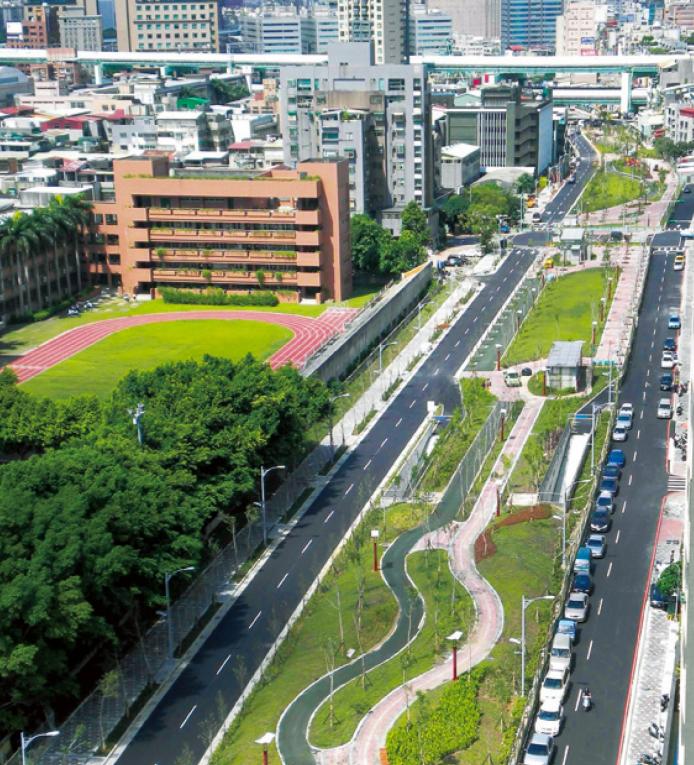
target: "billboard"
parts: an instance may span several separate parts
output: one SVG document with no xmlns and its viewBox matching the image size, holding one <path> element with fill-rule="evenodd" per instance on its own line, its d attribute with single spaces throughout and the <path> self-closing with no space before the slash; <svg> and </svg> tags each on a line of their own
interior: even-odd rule
<svg viewBox="0 0 694 765">
<path fill-rule="evenodd" d="M 581 37 L 581 45 L 584 46 L 593 46 L 595 43 L 595 38 L 591 36 L 592 37 Z"/>
</svg>

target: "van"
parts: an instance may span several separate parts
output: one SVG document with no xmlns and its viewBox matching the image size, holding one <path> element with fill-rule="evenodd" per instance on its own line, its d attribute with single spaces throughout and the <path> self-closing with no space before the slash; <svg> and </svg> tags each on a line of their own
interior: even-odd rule
<svg viewBox="0 0 694 765">
<path fill-rule="evenodd" d="M 574 573 L 579 574 L 591 574 L 591 552 L 589 547 L 585 546 L 580 548 L 577 553 L 574 565 Z"/>
<path fill-rule="evenodd" d="M 520 387 L 522 384 L 521 378 L 519 374 L 516 370 L 509 370 L 504 373 L 504 381 L 507 387 Z"/>
<path fill-rule="evenodd" d="M 562 671 L 570 668 L 571 660 L 571 639 L 569 635 L 563 634 L 555 634 L 552 644 L 550 654 L 550 659 L 549 666 L 550 670 L 558 670 Z"/>
</svg>

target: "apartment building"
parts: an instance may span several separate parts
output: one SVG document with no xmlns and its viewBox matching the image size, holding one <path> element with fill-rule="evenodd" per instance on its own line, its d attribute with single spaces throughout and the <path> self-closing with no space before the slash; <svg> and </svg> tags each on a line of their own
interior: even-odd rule
<svg viewBox="0 0 694 765">
<path fill-rule="evenodd" d="M 595 3 L 593 0 L 569 0 L 565 7 L 563 14 L 557 17 L 556 24 L 556 54 L 562 56 L 575 56 L 596 55 L 598 51 L 599 31 L 600 25 L 606 23 L 608 6 Z"/>
<path fill-rule="evenodd" d="M 678 103 L 674 103 L 667 106 L 665 110 L 665 125 L 667 136 L 677 143 L 689 143 L 694 141 L 694 107 Z"/>
<path fill-rule="evenodd" d="M 160 112 L 155 117 L 156 123 L 157 147 L 162 150 L 171 152 L 178 155 L 185 154 L 191 151 L 214 151 L 225 150 L 233 139 L 231 124 L 221 113 L 186 110 L 180 111 Z"/>
<path fill-rule="evenodd" d="M 438 10 L 450 16 L 452 20 L 453 33 L 455 37 L 479 37 L 487 41 L 499 38 L 500 32 L 500 0 L 428 0 L 427 5 L 430 10 Z"/>
<path fill-rule="evenodd" d="M 338 23 L 339 41 L 343 43 L 354 42 L 364 43 L 372 41 L 374 50 L 374 61 L 377 65 L 406 63 L 408 59 L 409 44 L 407 39 L 409 32 L 408 22 L 409 10 L 409 0 L 338 0 Z"/>
<path fill-rule="evenodd" d="M 214 0 L 115 0 L 115 11 L 118 51 L 196 51 L 215 52 L 219 50 L 219 6 Z"/>
<path fill-rule="evenodd" d="M 501 40 L 502 50 L 514 47 L 544 52 L 553 52 L 556 44 L 556 18 L 563 13 L 563 0 L 501 0 L 500 10 L 501 20 Z"/>
<path fill-rule="evenodd" d="M 227 167 L 175 170 L 166 156 L 148 156 L 114 161 L 115 202 L 94 204 L 94 229 L 87 247 L 88 271 L 96 281 L 117 287 L 130 294 L 154 294 L 164 286 L 201 290 L 210 286 L 241 294 L 264 289 L 280 293 L 282 299 L 342 300 L 350 296 L 352 276 L 347 185 L 348 169 L 346 161 L 301 161 L 295 170 L 279 167 L 258 173 L 235 173 Z"/>
<path fill-rule="evenodd" d="M 280 93 L 285 162 L 289 163 L 320 157 L 324 159 L 348 158 L 350 203 L 353 212 L 367 212 L 376 216 L 395 233 L 399 233 L 401 209 L 410 201 L 416 201 L 426 210 L 432 203 L 433 169 L 429 94 L 424 66 L 396 64 L 378 66 L 374 64 L 370 43 L 340 43 L 330 47 L 327 66 L 282 67 Z"/>
<path fill-rule="evenodd" d="M 71 48 L 82 51 L 101 51 L 103 47 L 103 38 L 102 19 L 100 15 L 87 15 L 81 6 L 64 6 L 59 11 L 58 18 L 60 45 L 65 48 Z"/>
<path fill-rule="evenodd" d="M 309 10 L 304 9 L 298 13 L 292 10 L 244 10 L 239 16 L 239 25 L 243 51 L 250 53 L 277 53 L 282 54 L 323 53 L 327 52 L 328 45 L 338 41 L 338 25 L 337 16 L 327 6 L 317 5 Z"/>
<path fill-rule="evenodd" d="M 6 26 L 6 46 L 10 48 L 23 48 L 40 49 L 56 46 L 59 42 L 58 14 L 59 6 L 44 4 L 25 4 L 22 22 L 8 22 Z"/>
<path fill-rule="evenodd" d="M 451 53 L 453 45 L 453 24 L 451 16 L 441 11 L 435 10 L 427 10 L 426 6 L 413 6 L 409 20 L 409 51 L 411 55 L 419 56 L 432 55 L 447 55 Z"/>
</svg>

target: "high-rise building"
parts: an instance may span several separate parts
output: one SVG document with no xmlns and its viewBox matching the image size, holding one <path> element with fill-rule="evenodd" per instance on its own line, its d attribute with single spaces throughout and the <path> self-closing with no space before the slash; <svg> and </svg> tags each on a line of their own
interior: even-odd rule
<svg viewBox="0 0 694 765">
<path fill-rule="evenodd" d="M 405 63 L 408 59 L 409 45 L 407 39 L 409 32 L 408 20 L 409 12 L 409 0 L 338 0 L 338 25 L 340 42 L 373 42 L 374 50 L 374 59 L 376 64 L 392 64 Z"/>
<path fill-rule="evenodd" d="M 428 0 L 429 9 L 439 10 L 451 17 L 454 36 L 479 37 L 489 41 L 500 37 L 500 0 Z"/>
<path fill-rule="evenodd" d="M 562 15 L 556 18 L 556 54 L 564 56 L 596 55 L 598 47 L 598 36 L 599 24 L 606 22 L 608 5 L 604 4 L 597 4 L 592 0 L 568 0 Z"/>
<path fill-rule="evenodd" d="M 280 94 L 285 161 L 289 163 L 317 157 L 328 159 L 347 157 L 349 165 L 350 208 L 354 212 L 365 212 L 376 215 L 395 233 L 399 233 L 401 209 L 410 201 L 416 201 L 425 209 L 432 203 L 432 162 L 431 115 L 425 66 L 404 64 L 374 65 L 371 43 L 337 43 L 328 50 L 328 65 L 312 65 L 282 68 Z"/>
<path fill-rule="evenodd" d="M 59 6 L 41 3 L 24 5 L 22 22 L 9 22 L 6 26 L 6 46 L 12 48 L 26 48 L 39 49 L 56 46 L 59 42 L 58 14 Z"/>
<path fill-rule="evenodd" d="M 60 41 L 61 47 L 90 51 L 101 51 L 103 47 L 103 37 L 102 20 L 100 15 L 86 15 L 83 7 L 77 6 L 62 6 L 59 12 L 58 18 Z"/>
<path fill-rule="evenodd" d="M 556 18 L 563 13 L 563 0 L 501 0 L 501 44 L 503 49 L 515 47 L 545 51 L 554 51 L 556 38 Z"/>
<path fill-rule="evenodd" d="M 452 18 L 447 14 L 436 10 L 427 10 L 426 6 L 418 5 L 412 7 L 409 22 L 409 51 L 411 55 L 421 56 L 428 55 L 446 55 L 451 53 L 453 42 Z"/>
<path fill-rule="evenodd" d="M 291 10 L 270 13 L 262 11 L 244 11 L 239 16 L 239 24 L 243 51 L 251 53 L 276 53 L 283 54 L 326 53 L 328 45 L 338 41 L 338 25 L 336 15 L 329 15 L 319 6 L 308 12 L 297 13 Z"/>
<path fill-rule="evenodd" d="M 219 6 L 214 0 L 115 0 L 115 13 L 118 47 L 118 51 L 219 51 Z"/>
</svg>

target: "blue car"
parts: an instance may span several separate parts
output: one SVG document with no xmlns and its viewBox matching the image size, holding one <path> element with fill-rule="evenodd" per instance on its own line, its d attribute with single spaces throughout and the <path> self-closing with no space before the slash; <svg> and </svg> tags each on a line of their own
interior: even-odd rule
<svg viewBox="0 0 694 765">
<path fill-rule="evenodd" d="M 609 492 L 612 496 L 616 496 L 620 487 L 616 478 L 603 477 L 600 483 L 599 488 L 600 493 Z"/>
<path fill-rule="evenodd" d="M 677 350 L 676 345 L 674 338 L 666 338 L 663 343 L 663 351 L 669 351 L 673 352 Z"/>
<path fill-rule="evenodd" d="M 681 329 L 681 322 L 680 318 L 678 314 L 671 314 L 668 319 L 668 329 Z"/>
<path fill-rule="evenodd" d="M 612 513 L 614 510 L 614 501 L 611 493 L 607 492 L 601 492 L 599 496 L 597 497 L 595 505 L 595 510 L 603 510 Z"/>
<path fill-rule="evenodd" d="M 603 478 L 613 478 L 618 480 L 621 476 L 621 466 L 614 464 L 608 464 L 603 470 Z"/>
<path fill-rule="evenodd" d="M 610 513 L 602 508 L 593 512 L 590 518 L 590 531 L 598 533 L 606 533 L 611 528 L 611 522 Z"/>
<path fill-rule="evenodd" d="M 589 574 L 584 573 L 575 575 L 573 582 L 572 590 L 578 592 L 582 592 L 591 595 L 593 588 L 592 580 Z"/>
<path fill-rule="evenodd" d="M 625 454 L 622 449 L 614 449 L 609 452 L 607 459 L 607 465 L 616 465 L 621 468 L 623 468 L 626 462 Z"/>
</svg>

